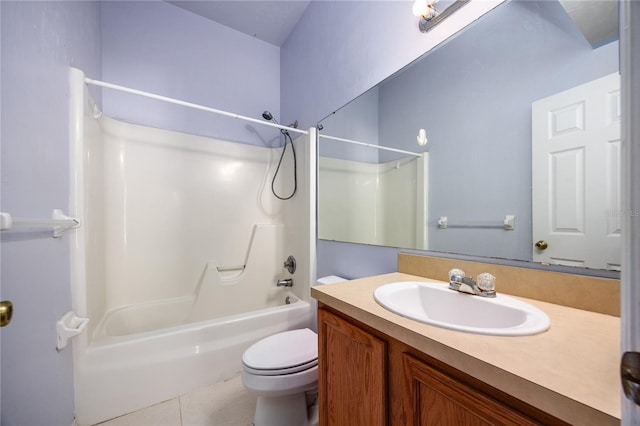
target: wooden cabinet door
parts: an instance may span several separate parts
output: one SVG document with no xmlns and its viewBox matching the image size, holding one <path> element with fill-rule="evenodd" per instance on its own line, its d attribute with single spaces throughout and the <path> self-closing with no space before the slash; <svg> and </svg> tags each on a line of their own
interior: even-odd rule
<svg viewBox="0 0 640 426">
<path fill-rule="evenodd" d="M 321 426 L 374 426 L 387 424 L 386 389 L 386 343 L 378 338 L 323 309 L 318 310 L 319 358 L 319 420 Z"/>
<path fill-rule="evenodd" d="M 418 426 L 472 426 L 505 425 L 522 426 L 539 424 L 523 414 L 463 383 L 458 381 L 412 356 L 407 354 L 403 354 L 404 383 L 403 396 L 404 408 L 408 424 Z"/>
</svg>

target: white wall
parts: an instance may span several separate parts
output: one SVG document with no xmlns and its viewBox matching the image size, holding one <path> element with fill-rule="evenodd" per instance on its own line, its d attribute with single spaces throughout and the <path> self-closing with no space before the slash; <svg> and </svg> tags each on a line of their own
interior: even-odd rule
<svg viewBox="0 0 640 426">
<path fill-rule="evenodd" d="M 68 66 L 74 65 L 100 78 L 101 71 L 100 42 L 100 4 L 93 2 L 42 1 L 28 2 L 2 1 L 0 5 L 2 66 L 1 83 L 1 141 L 2 145 L 1 208 L 17 217 L 50 217 L 54 208 L 67 209 L 69 199 L 68 100 L 69 86 Z M 3 300 L 12 300 L 14 304 L 13 322 L 0 332 L 2 343 L 1 387 L 1 425 L 71 425 L 73 421 L 73 391 L 71 350 L 57 352 L 55 323 L 71 306 L 68 238 L 52 239 L 50 231 L 4 231 L 1 235 L 1 287 Z"/>
</svg>

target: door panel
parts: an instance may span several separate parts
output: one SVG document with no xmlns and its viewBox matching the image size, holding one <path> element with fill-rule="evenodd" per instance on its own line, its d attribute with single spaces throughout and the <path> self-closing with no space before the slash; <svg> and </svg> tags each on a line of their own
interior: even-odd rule
<svg viewBox="0 0 640 426">
<path fill-rule="evenodd" d="M 620 196 L 620 105 L 619 75 L 616 73 L 534 102 L 532 106 L 532 165 L 533 207 L 533 242 L 546 241 L 548 248 L 544 249 L 533 247 L 533 260 L 537 262 L 594 268 L 620 270 L 621 224 Z"/>
</svg>

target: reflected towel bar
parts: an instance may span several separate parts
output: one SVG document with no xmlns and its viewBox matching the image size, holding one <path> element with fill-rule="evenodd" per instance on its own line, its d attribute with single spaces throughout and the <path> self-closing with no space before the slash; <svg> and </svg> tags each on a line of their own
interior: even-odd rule
<svg viewBox="0 0 640 426">
<path fill-rule="evenodd" d="M 515 215 L 506 215 L 502 222 L 494 221 L 470 221 L 453 223 L 449 223 L 447 216 L 441 216 L 438 220 L 437 224 L 439 229 L 456 228 L 479 228 L 494 229 L 515 230 Z"/>
</svg>

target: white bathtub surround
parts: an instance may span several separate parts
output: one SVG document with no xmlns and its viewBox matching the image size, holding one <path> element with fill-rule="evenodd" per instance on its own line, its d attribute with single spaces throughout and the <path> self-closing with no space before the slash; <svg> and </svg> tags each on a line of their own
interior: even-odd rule
<svg viewBox="0 0 640 426">
<path fill-rule="evenodd" d="M 103 283 L 89 286 L 86 294 L 93 316 L 105 316 L 116 335 L 151 330 L 179 324 L 190 319 L 208 319 L 199 314 L 191 315 L 192 305 L 204 298 L 227 308 L 222 315 L 249 311 L 273 297 L 264 291 L 256 292 L 256 284 L 275 282 L 282 274 L 282 264 L 288 255 L 284 240 L 283 212 L 288 206 L 274 199 L 265 187 L 265 181 L 270 182 L 272 149 L 199 137 L 123 123 L 103 116 L 87 125 L 100 126 L 102 138 L 88 141 L 88 158 L 102 165 L 102 173 L 88 183 L 87 193 L 92 194 L 85 217 L 87 240 L 91 241 L 92 235 L 102 235 L 95 245 L 87 247 L 87 255 L 96 254 L 87 272 L 102 270 Z M 104 337 L 96 334 L 100 323 L 94 321 L 93 340 Z M 129 323 L 129 328 L 119 320 L 124 317 L 144 324 Z M 209 318 L 219 316 L 211 306 Z M 206 290 L 215 286 L 214 296 Z M 143 311 L 145 320 L 139 319 Z"/>
<path fill-rule="evenodd" d="M 178 297 L 132 304 L 124 304 L 107 312 L 94 330 L 93 339 L 97 342 L 109 336 L 124 336 L 188 323 L 220 318 L 277 306 L 284 305 L 287 297 L 292 301 L 299 300 L 297 296 L 273 285 L 264 285 L 275 283 L 282 273 L 282 259 L 286 258 L 284 250 L 284 224 L 259 224 L 254 226 L 246 257 L 240 265 L 222 267 L 213 261 L 205 262 L 195 285 L 188 294 Z"/>
<path fill-rule="evenodd" d="M 319 168 L 318 213 L 320 218 L 318 234 L 321 239 L 363 243 L 395 247 L 413 247 L 421 249 L 428 249 L 428 238 L 426 225 L 428 214 L 428 152 L 419 157 L 410 156 L 401 159 L 383 163 L 370 163 L 326 157 L 319 157 Z"/>
<path fill-rule="evenodd" d="M 72 69 L 72 191 L 71 210 L 84 224 L 74 235 L 72 246 L 73 312 L 90 319 L 88 331 L 74 338 L 75 405 L 78 424 L 89 425 L 172 398 L 188 391 L 233 377 L 241 370 L 241 353 L 255 341 L 283 330 L 310 327 L 309 284 L 315 276 L 315 218 L 311 216 L 314 205 L 315 171 L 315 137 L 303 136 L 294 141 L 298 155 L 298 193 L 291 201 L 281 202 L 271 195 L 271 181 L 281 149 L 218 140 L 124 123 L 102 116 L 96 118 L 90 99 L 86 97 L 82 73 Z M 292 275 L 282 266 L 288 255 L 296 256 L 298 270 Z M 277 279 L 294 278 L 293 288 L 275 287 Z M 280 193 L 288 191 L 286 173 L 277 182 Z M 285 156 L 281 169 L 292 170 L 291 160 Z"/>
</svg>

